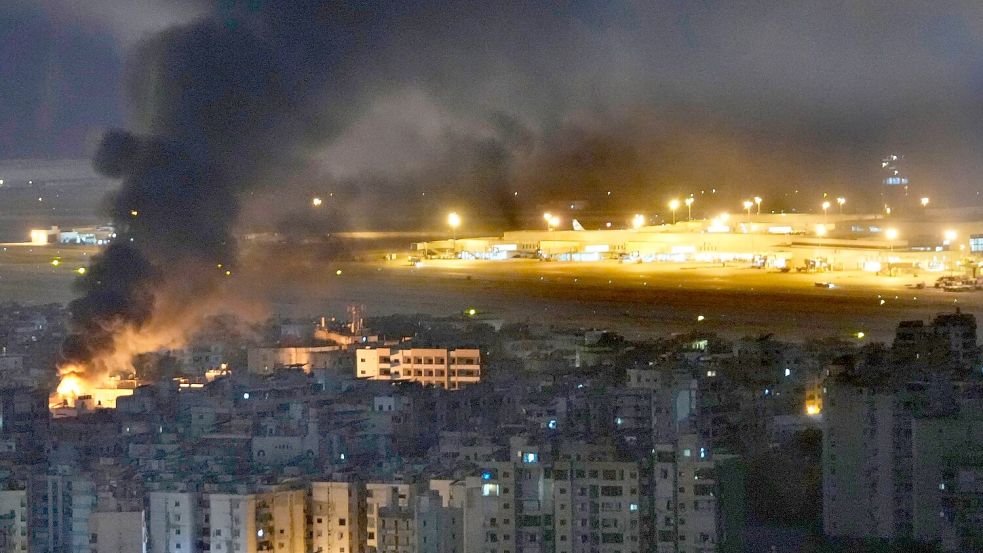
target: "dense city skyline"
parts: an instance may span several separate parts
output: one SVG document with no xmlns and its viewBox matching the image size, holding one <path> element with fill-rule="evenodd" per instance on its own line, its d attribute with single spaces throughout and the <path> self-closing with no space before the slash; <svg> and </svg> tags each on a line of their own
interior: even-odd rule
<svg viewBox="0 0 983 553">
<path fill-rule="evenodd" d="M 573 1 L 9 0 L 0 4 L 0 553 L 965 553 L 983 551 L 983 353 L 977 316 L 983 311 L 983 3 Z"/>
</svg>

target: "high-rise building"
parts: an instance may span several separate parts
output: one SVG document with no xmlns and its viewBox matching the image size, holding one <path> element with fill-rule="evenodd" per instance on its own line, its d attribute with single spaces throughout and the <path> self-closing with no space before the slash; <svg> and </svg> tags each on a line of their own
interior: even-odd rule
<svg viewBox="0 0 983 553">
<path fill-rule="evenodd" d="M 465 553 L 615 553 L 636 553 L 649 550 L 646 529 L 647 504 L 642 501 L 646 479 L 639 463 L 619 461 L 609 452 L 606 456 L 596 448 L 582 447 L 572 444 L 555 457 L 551 451 L 516 440 L 511 446 L 512 462 L 483 463 L 480 475 L 466 478 L 467 497 L 464 511 Z"/>
<path fill-rule="evenodd" d="M 983 547 L 983 412 L 973 416 L 915 419 L 912 425 L 912 476 L 913 538 L 919 541 L 940 543 L 945 551 L 976 551 Z"/>
<path fill-rule="evenodd" d="M 306 553 L 305 537 L 306 533 L 305 516 L 306 490 L 297 489 L 250 493 L 212 493 L 208 495 L 210 535 L 210 551 L 220 553 L 275 551 L 287 553 Z"/>
<path fill-rule="evenodd" d="M 897 396 L 892 392 L 828 383 L 824 414 L 826 427 L 823 437 L 823 527 L 826 535 L 838 537 L 894 539 L 909 535 L 911 515 L 910 506 L 910 413 L 906 412 Z"/>
<path fill-rule="evenodd" d="M 90 553 L 91 548 L 90 540 L 91 536 L 90 517 L 95 508 L 97 498 L 92 480 L 86 476 L 73 471 L 64 470 L 54 474 L 40 474 L 32 476 L 28 483 L 27 503 L 29 514 L 29 550 L 33 552 L 46 553 Z"/>
<path fill-rule="evenodd" d="M 911 539 L 931 541 L 943 539 L 942 523 L 936 517 L 945 517 L 939 492 L 944 491 L 946 465 L 956 472 L 962 461 L 958 454 L 972 452 L 971 443 L 981 437 L 971 431 L 974 423 L 960 422 L 960 417 L 973 417 L 978 425 L 979 411 L 973 411 L 973 401 L 965 401 L 965 395 L 979 393 L 960 383 L 937 378 L 926 381 L 911 381 L 902 385 L 866 387 L 838 379 L 827 380 L 824 400 L 823 469 L 823 525 L 825 534 L 835 537 L 894 540 Z"/>
<path fill-rule="evenodd" d="M 208 503 L 201 501 L 200 494 L 189 492 L 154 491 L 148 494 L 149 513 L 148 520 L 149 539 L 148 550 L 152 553 L 167 553 L 179 551 L 185 552 L 197 550 Z"/>
<path fill-rule="evenodd" d="M 714 455 L 710 447 L 694 434 L 683 434 L 673 443 L 656 445 L 655 450 L 652 517 L 655 546 L 653 550 L 659 553 L 701 553 L 741 551 L 743 546 L 744 510 L 743 469 L 737 456 Z"/>
<path fill-rule="evenodd" d="M 312 482 L 309 509 L 312 535 L 310 552 L 319 553 L 365 553 L 367 536 L 366 529 L 366 491 L 364 485 L 356 482 Z"/>
</svg>

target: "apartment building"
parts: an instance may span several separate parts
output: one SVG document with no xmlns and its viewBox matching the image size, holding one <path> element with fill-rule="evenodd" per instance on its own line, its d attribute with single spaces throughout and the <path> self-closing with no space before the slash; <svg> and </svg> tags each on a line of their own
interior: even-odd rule
<svg viewBox="0 0 983 553">
<path fill-rule="evenodd" d="M 201 502 L 200 494 L 184 491 L 153 491 L 148 494 L 148 529 L 149 533 L 148 550 L 152 553 L 192 552 L 197 550 L 202 531 L 204 518 L 207 511 L 207 502 Z"/>
<path fill-rule="evenodd" d="M 306 534 L 305 515 L 306 489 L 248 493 L 212 493 L 208 495 L 209 516 L 208 521 L 210 552 L 251 553 L 262 551 L 274 551 L 288 553 L 306 553 L 305 538 Z"/>
<path fill-rule="evenodd" d="M 281 551 L 285 553 L 304 553 L 308 551 L 306 518 L 307 488 L 287 488 L 254 489 L 243 485 L 240 489 L 217 492 L 155 491 L 148 494 L 148 550 L 152 553 L 172 553 L 206 551 L 225 553 L 254 553 L 260 551 Z"/>
<path fill-rule="evenodd" d="M 974 551 L 983 546 L 983 413 L 972 416 L 915 419 L 912 424 L 912 491 L 913 539 L 924 542 L 939 542 L 945 551 Z"/>
<path fill-rule="evenodd" d="M 906 416 L 893 393 L 830 383 L 827 388 L 826 430 L 823 436 L 823 518 L 824 532 L 831 536 L 857 538 L 873 537 L 888 539 L 910 535 L 910 491 L 910 414 Z"/>
<path fill-rule="evenodd" d="M 356 482 L 311 482 L 310 489 L 309 515 L 311 520 L 311 551 L 315 553 L 365 553 L 367 536 L 366 529 L 366 490 L 364 485 Z"/>
<path fill-rule="evenodd" d="M 463 482 L 431 481 L 431 489 L 418 495 L 415 502 L 415 535 L 418 553 L 463 553 L 463 504 L 454 497 L 458 490 L 463 494 Z"/>
<path fill-rule="evenodd" d="M 146 543 L 147 539 L 144 514 L 144 510 L 132 507 L 128 508 L 115 507 L 117 508 L 97 508 L 96 512 L 92 513 L 90 521 L 91 537 L 91 553 L 125 553 L 146 551 Z"/>
<path fill-rule="evenodd" d="M 356 350 L 356 378 L 375 380 L 410 381 L 454 390 L 480 382 L 481 376 L 481 364 L 480 349 L 406 348 L 408 349 L 384 348 L 364 348 Z"/>
<path fill-rule="evenodd" d="M 464 553 L 637 553 L 648 550 L 644 520 L 648 509 L 642 500 L 644 477 L 638 463 L 615 461 L 612 456 L 598 455 L 596 450 L 580 450 L 575 446 L 556 458 L 548 450 L 518 441 L 513 441 L 511 462 L 483 463 L 481 475 L 466 478 L 466 501 L 464 512 Z"/>
<path fill-rule="evenodd" d="M 683 434 L 674 443 L 656 444 L 653 468 L 653 529 L 656 545 L 654 551 L 661 553 L 712 553 L 742 550 L 744 515 L 743 472 L 736 457 L 723 455 L 714 455 L 709 446 L 697 434 Z"/>
<path fill-rule="evenodd" d="M 93 481 L 84 475 L 69 471 L 63 471 L 55 474 L 40 474 L 32 476 L 28 483 L 27 496 L 29 539 L 28 544 L 30 552 L 38 552 L 90 553 L 91 545 L 90 517 L 96 505 L 96 493 Z"/>
<path fill-rule="evenodd" d="M 2 490 L 0 494 L 0 553 L 19 553 L 28 551 L 28 524 L 27 495 L 25 490 Z"/>
<path fill-rule="evenodd" d="M 381 510 L 389 508 L 407 511 L 415 500 L 416 486 L 404 483 L 367 483 L 365 487 L 366 491 L 365 505 L 366 513 L 366 544 L 370 551 L 381 551 L 383 543 L 381 539 Z"/>
</svg>

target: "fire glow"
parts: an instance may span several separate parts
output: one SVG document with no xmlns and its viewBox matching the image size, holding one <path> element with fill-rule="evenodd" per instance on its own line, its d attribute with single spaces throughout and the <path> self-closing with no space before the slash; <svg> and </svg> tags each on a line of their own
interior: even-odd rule
<svg viewBox="0 0 983 553">
<path fill-rule="evenodd" d="M 49 398 L 49 409 L 56 410 L 66 409 L 70 410 L 89 411 L 94 409 L 111 408 L 116 408 L 116 401 L 119 397 L 131 395 L 137 383 L 135 380 L 125 380 L 121 378 L 112 376 L 95 381 L 87 377 L 84 367 L 72 364 L 59 367 L 61 379 L 55 391 Z M 63 411 L 61 416 L 67 414 Z"/>
<path fill-rule="evenodd" d="M 49 404 L 53 407 L 60 406 L 73 407 L 80 396 L 84 396 L 87 387 L 78 366 L 72 365 L 67 365 L 59 369 L 61 379 L 54 393 L 49 400 Z"/>
</svg>

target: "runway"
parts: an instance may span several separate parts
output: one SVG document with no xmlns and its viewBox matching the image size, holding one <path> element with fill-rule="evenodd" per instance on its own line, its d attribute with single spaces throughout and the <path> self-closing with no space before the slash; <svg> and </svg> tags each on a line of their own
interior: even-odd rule
<svg viewBox="0 0 983 553">
<path fill-rule="evenodd" d="M 983 292 L 952 293 L 930 287 L 938 275 L 880 277 L 857 271 L 815 274 L 775 273 L 752 268 L 641 264 L 624 265 L 613 262 L 575 264 L 512 259 L 504 262 L 427 261 L 415 268 L 404 262 L 334 263 L 324 267 L 318 284 L 310 287 L 299 296 L 291 293 L 277 294 L 276 306 L 286 314 L 301 314 L 312 309 L 341 314 L 347 303 L 364 303 L 369 314 L 404 313 L 458 314 L 472 306 L 487 317 L 582 327 L 610 328 L 633 338 L 659 336 L 701 328 L 734 337 L 764 333 L 795 340 L 833 336 L 854 339 L 862 331 L 868 340 L 890 340 L 900 319 L 927 319 L 957 306 L 974 313 L 983 304 Z M 835 288 L 817 288 L 818 281 L 832 282 Z M 918 282 L 926 282 L 926 289 L 907 288 Z"/>
</svg>

